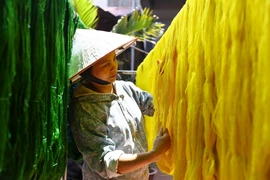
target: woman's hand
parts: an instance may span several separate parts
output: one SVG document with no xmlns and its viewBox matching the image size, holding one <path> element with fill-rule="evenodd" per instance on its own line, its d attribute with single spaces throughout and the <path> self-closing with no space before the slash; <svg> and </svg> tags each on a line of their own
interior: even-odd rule
<svg viewBox="0 0 270 180">
<path fill-rule="evenodd" d="M 156 161 L 160 159 L 161 158 L 163 154 L 165 154 L 168 149 L 169 149 L 171 145 L 171 141 L 170 136 L 167 128 L 164 132 L 163 128 L 162 127 L 159 131 L 158 135 L 157 135 L 155 140 L 154 143 L 153 149 L 152 152 L 156 157 Z"/>
<path fill-rule="evenodd" d="M 120 156 L 118 162 L 118 173 L 122 174 L 124 173 L 131 172 L 142 167 L 147 165 L 158 160 L 162 157 L 162 155 L 166 153 L 166 151 L 170 148 L 171 144 L 171 140 L 167 128 L 164 133 L 162 128 L 161 128 L 155 140 L 153 149 L 150 151 L 137 154 L 125 154 L 125 153 Z"/>
</svg>

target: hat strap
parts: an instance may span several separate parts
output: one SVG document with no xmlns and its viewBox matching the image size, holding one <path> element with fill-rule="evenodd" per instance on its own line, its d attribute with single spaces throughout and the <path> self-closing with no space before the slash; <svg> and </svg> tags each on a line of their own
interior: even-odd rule
<svg viewBox="0 0 270 180">
<path fill-rule="evenodd" d="M 87 76 L 89 75 L 84 76 L 86 75 L 82 76 L 86 79 L 91 80 L 91 81 L 100 85 L 108 85 L 113 83 L 106 81 L 105 81 L 93 76 Z"/>
</svg>

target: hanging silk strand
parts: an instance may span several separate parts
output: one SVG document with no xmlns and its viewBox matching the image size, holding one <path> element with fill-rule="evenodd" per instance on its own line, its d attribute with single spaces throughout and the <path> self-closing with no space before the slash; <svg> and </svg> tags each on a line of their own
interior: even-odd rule
<svg viewBox="0 0 270 180">
<path fill-rule="evenodd" d="M 66 168 L 67 158 L 67 108 L 69 83 L 68 78 L 68 65 L 71 53 L 72 38 L 75 30 L 74 12 L 72 7 L 67 0 L 57 1 L 42 1 L 38 0 L 14 1 L 5 0 L 0 2 L 1 44 L 0 48 L 1 74 L 0 79 L 1 83 L 0 100 L 0 179 L 28 180 L 30 179 L 47 180 L 59 180 L 64 174 Z"/>
<path fill-rule="evenodd" d="M 154 138 L 160 127 L 167 127 L 172 138 L 172 147 L 167 153 L 157 164 L 162 171 L 173 176 L 177 180 L 183 179 L 190 180 L 198 179 L 243 180 L 266 180 L 270 178 L 270 89 L 269 79 L 270 75 L 270 2 L 266 0 L 243 0 L 239 1 L 229 0 L 188 0 L 174 19 L 164 35 L 138 68 L 136 80 L 137 85 L 153 94 L 156 112 L 154 118 L 146 117 L 146 131 L 150 149 Z"/>
</svg>

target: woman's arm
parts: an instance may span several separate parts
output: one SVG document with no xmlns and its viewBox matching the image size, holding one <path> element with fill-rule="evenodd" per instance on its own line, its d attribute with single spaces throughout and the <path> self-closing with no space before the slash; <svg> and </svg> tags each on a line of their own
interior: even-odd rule
<svg viewBox="0 0 270 180">
<path fill-rule="evenodd" d="M 155 140 L 153 149 L 150 151 L 144 153 L 134 154 L 122 154 L 119 159 L 118 162 L 118 173 L 122 174 L 133 171 L 140 168 L 145 166 L 153 162 L 155 162 L 159 160 L 166 151 L 170 148 L 171 144 L 171 140 L 167 129 L 163 134 L 163 129 L 161 128 Z"/>
<path fill-rule="evenodd" d="M 138 105 L 141 111 L 144 115 L 153 116 L 155 110 L 154 107 L 153 102 L 153 98 L 151 94 L 149 92 L 145 91 L 144 91 L 135 85 L 134 83 L 130 82 L 125 82 L 123 88 L 126 89 L 127 93 L 131 95 Z"/>
</svg>

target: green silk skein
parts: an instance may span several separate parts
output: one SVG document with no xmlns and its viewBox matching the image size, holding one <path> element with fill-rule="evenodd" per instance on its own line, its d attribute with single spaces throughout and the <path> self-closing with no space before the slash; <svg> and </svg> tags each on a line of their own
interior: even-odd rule
<svg viewBox="0 0 270 180">
<path fill-rule="evenodd" d="M 59 180 L 63 175 L 65 171 L 67 159 L 67 106 L 69 95 L 68 67 L 71 53 L 72 39 L 76 26 L 76 22 L 74 19 L 74 12 L 70 3 L 66 0 L 53 1 L 49 0 L 27 0 L 23 1 L 17 0 L 12 1 L 8 0 L 4 0 L 0 2 L 0 19 L 1 27 L 0 40 L 1 44 L 0 49 L 0 59 L 1 63 L 0 70 L 1 74 L 0 78 L 1 82 L 0 101 L 0 179 L 23 180 L 35 179 L 42 180 Z"/>
</svg>

